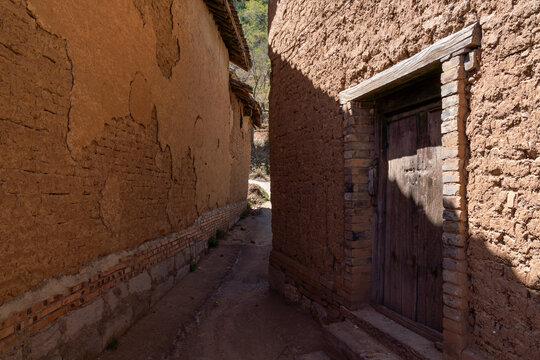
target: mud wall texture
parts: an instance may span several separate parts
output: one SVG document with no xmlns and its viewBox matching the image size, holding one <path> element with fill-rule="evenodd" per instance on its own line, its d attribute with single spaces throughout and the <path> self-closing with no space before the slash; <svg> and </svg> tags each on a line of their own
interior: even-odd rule
<svg viewBox="0 0 540 360">
<path fill-rule="evenodd" d="M 540 180 L 540 141 L 539 87 L 540 69 L 540 5 L 534 1 L 381 1 L 377 2 L 339 1 L 316 2 L 304 0 L 281 1 L 271 0 L 270 5 L 270 49 L 272 64 L 272 92 L 270 98 L 270 132 L 272 175 L 274 247 L 272 265 L 288 275 L 290 282 L 302 283 L 301 293 L 322 303 L 339 301 L 340 282 L 343 277 L 343 212 L 343 119 L 337 99 L 338 93 L 417 53 L 422 49 L 476 21 L 481 23 L 483 36 L 479 69 L 469 81 L 471 85 L 466 131 L 469 147 L 467 194 L 469 245 L 467 255 L 470 282 L 469 301 L 470 347 L 486 358 L 519 359 L 538 352 L 540 293 L 539 269 L 540 249 Z M 309 278 L 327 280 L 324 285 Z"/>
<path fill-rule="evenodd" d="M 0 323 L 0 358 L 12 360 L 19 359 L 94 359 L 110 343 L 121 336 L 133 323 L 139 319 L 165 294 L 190 271 L 191 264 L 198 261 L 208 250 L 208 238 L 216 234 L 217 229 L 227 230 L 238 220 L 240 215 L 246 208 L 246 199 L 202 214 L 192 227 L 157 239 L 130 250 L 109 255 L 86 266 L 75 276 L 51 280 L 44 289 L 40 289 L 36 295 L 49 289 L 49 296 L 39 301 L 27 302 L 25 310 L 16 312 Z M 70 283 L 70 287 L 61 286 Z"/>
<path fill-rule="evenodd" d="M 113 3 L 54 0 L 9 0 L 0 3 L 0 205 L 0 306 L 50 278 L 74 273 L 95 258 L 134 247 L 160 236 L 188 228 L 204 212 L 246 199 L 249 163 L 249 136 L 245 136 L 247 123 L 242 130 L 233 115 L 233 106 L 239 106 L 229 89 L 229 61 L 228 52 L 212 16 L 203 1 L 145 0 L 120 0 Z"/>
</svg>

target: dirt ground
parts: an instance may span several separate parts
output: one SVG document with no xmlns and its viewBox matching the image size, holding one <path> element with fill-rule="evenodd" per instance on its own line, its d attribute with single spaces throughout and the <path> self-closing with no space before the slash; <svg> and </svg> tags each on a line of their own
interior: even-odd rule
<svg viewBox="0 0 540 360">
<path fill-rule="evenodd" d="M 117 350 L 107 350 L 100 359 L 182 359 L 186 360 L 205 359 L 286 359 L 325 358 L 321 352 L 325 346 L 322 329 L 309 315 L 301 312 L 277 294 L 269 290 L 267 278 L 268 258 L 272 240 L 271 225 L 271 204 L 267 202 L 251 216 L 239 222 L 216 249 L 211 250 L 210 254 L 201 260 L 196 271 L 188 275 L 171 290 L 151 311 L 118 340 Z"/>
</svg>

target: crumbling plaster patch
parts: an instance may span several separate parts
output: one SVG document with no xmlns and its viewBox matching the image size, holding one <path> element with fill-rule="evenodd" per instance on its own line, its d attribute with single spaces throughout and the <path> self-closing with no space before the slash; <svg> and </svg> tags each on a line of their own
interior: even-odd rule
<svg viewBox="0 0 540 360">
<path fill-rule="evenodd" d="M 146 27 L 132 1 L 122 0 L 101 7 L 87 2 L 51 0 L 0 3 L 3 17 L 0 64 L 8 75 L 1 79 L 0 144 L 7 155 L 0 160 L 0 192 L 4 212 L 0 212 L 0 231 L 4 239 L 1 245 L 0 280 L 5 284 L 0 291 L 0 303 L 19 298 L 26 291 L 36 288 L 44 279 L 74 273 L 97 257 L 136 246 L 157 236 L 190 226 L 198 216 L 216 205 L 241 200 L 229 195 L 231 167 L 228 140 L 230 120 L 228 53 L 210 13 L 203 1 L 173 2 L 170 11 L 174 35 L 182 46 L 182 55 L 177 63 L 171 61 L 171 78 L 164 77 L 156 59 L 156 35 L 148 19 Z M 199 116 L 205 120 L 198 147 L 194 141 L 194 121 Z M 213 202 L 206 201 L 211 188 Z M 208 163 L 203 169 L 196 168 L 201 163 Z M 214 145 L 220 140 L 219 152 Z"/>
<path fill-rule="evenodd" d="M 199 179 L 213 179 L 197 185 L 198 205 L 200 212 L 227 202 L 225 184 L 229 183 L 228 151 L 226 141 L 218 153 L 208 145 L 207 139 L 215 142 L 229 125 L 222 117 L 229 112 L 228 71 L 228 54 L 211 15 L 202 1 L 184 2 L 162 1 L 150 4 L 143 1 L 122 0 L 106 7 L 89 7 L 82 2 L 53 0 L 39 1 L 29 0 L 28 6 L 43 27 L 67 40 L 69 53 L 73 64 L 73 85 L 67 142 L 75 157 L 80 158 L 82 149 L 102 134 L 104 125 L 110 119 L 131 114 L 137 122 L 143 123 L 151 104 L 156 105 L 159 121 L 159 140 L 162 147 L 170 145 L 174 168 L 181 167 L 191 139 L 201 138 L 198 146 L 190 146 Z M 199 116 L 205 119 L 204 127 L 197 132 L 190 125 Z M 215 180 L 224 176 L 226 181 Z M 181 57 L 178 42 L 183 50 Z M 206 106 L 210 100 L 214 106 Z M 216 57 L 216 46 L 219 50 Z"/>
</svg>

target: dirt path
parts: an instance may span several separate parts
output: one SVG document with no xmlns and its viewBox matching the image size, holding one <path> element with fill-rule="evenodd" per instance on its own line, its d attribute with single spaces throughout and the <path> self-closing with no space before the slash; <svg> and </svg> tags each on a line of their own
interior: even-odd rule
<svg viewBox="0 0 540 360">
<path fill-rule="evenodd" d="M 319 326 L 309 315 L 302 313 L 268 288 L 267 272 L 269 251 L 271 247 L 271 210 L 268 202 L 259 212 L 259 216 L 251 216 L 241 222 L 228 234 L 226 239 L 201 262 L 198 270 L 190 274 L 173 288 L 153 309 L 120 339 L 118 349 L 105 352 L 101 359 L 183 359 L 187 360 L 204 359 L 302 359 L 304 354 L 310 354 L 307 358 L 317 358 L 324 347 L 323 333 Z"/>
<path fill-rule="evenodd" d="M 254 184 L 259 186 L 263 188 L 268 194 L 270 197 L 271 195 L 271 186 L 269 181 L 263 181 L 250 179 L 249 182 L 250 184 Z"/>
</svg>

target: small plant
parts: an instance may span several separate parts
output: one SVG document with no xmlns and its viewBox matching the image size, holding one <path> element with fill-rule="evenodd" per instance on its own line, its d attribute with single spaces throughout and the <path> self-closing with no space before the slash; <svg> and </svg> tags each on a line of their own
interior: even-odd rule
<svg viewBox="0 0 540 360">
<path fill-rule="evenodd" d="M 219 242 L 216 238 L 216 237 L 213 236 L 209 238 L 208 241 L 209 248 L 217 248 L 219 246 Z"/>
<path fill-rule="evenodd" d="M 221 229 L 218 229 L 216 232 L 216 236 L 214 236 L 218 239 L 223 239 L 225 237 L 226 233 L 227 232 Z"/>
<path fill-rule="evenodd" d="M 241 219 L 245 219 L 246 218 L 250 215 L 251 211 L 251 203 L 248 202 L 248 204 L 246 210 L 244 210 L 240 217 Z"/>
<path fill-rule="evenodd" d="M 117 350 L 118 346 L 118 340 L 115 338 L 114 338 L 107 344 L 106 349 L 109 350 Z"/>
<path fill-rule="evenodd" d="M 191 261 L 190 264 L 190 272 L 192 272 L 196 271 L 197 267 L 197 263 L 195 261 Z"/>
</svg>

